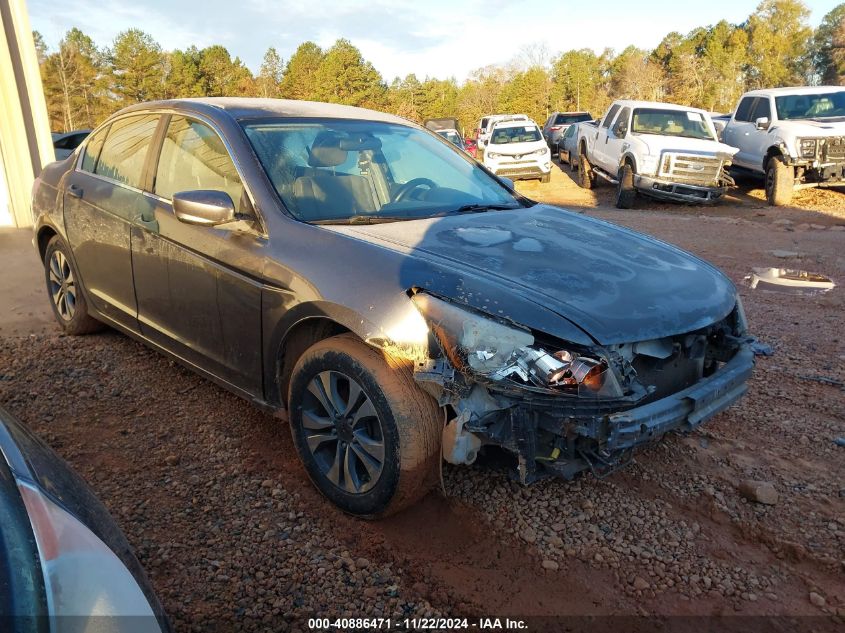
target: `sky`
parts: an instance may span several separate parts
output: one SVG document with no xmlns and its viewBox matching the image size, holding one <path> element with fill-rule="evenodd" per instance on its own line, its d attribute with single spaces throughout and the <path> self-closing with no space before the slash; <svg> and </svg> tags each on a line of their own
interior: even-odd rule
<svg viewBox="0 0 845 633">
<path fill-rule="evenodd" d="M 222 44 L 256 73 L 267 48 L 273 46 L 286 61 L 302 41 L 311 40 L 325 48 L 341 37 L 350 40 L 387 80 L 414 72 L 418 77 L 455 78 L 462 82 L 472 70 L 491 64 L 504 64 L 518 56 L 526 46 L 545 46 L 552 55 L 568 49 L 590 48 L 598 52 L 607 47 L 620 51 L 630 44 L 651 50 L 671 31 L 687 32 L 723 19 L 740 24 L 755 8 L 760 0 L 706 0 L 702 3 L 679 0 L 605 0 L 597 6 L 589 0 L 365 0 L 205 0 L 201 2 L 172 0 L 67 0 L 27 0 L 33 29 L 39 31 L 53 50 L 66 32 L 76 25 L 100 46 L 110 45 L 119 32 L 135 27 L 150 33 L 165 50 Z M 842 0 L 804 0 L 811 9 L 810 25 L 814 27 Z"/>
</svg>

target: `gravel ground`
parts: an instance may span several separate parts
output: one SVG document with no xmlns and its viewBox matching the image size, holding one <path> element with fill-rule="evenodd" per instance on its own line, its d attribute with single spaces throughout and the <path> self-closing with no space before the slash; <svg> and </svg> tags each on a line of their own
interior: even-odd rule
<svg viewBox="0 0 845 633">
<path fill-rule="evenodd" d="M 329 507 L 310 486 L 294 454 L 285 421 L 266 414 L 125 337 L 112 332 L 72 339 L 51 332 L 0 334 L 0 402 L 28 423 L 89 481 L 133 543 L 178 630 L 304 630 L 305 617 L 461 615 L 740 615 L 845 617 L 845 449 L 834 442 L 845 435 L 845 348 L 842 331 L 843 298 L 840 287 L 822 297 L 767 293 L 740 286 L 752 331 L 776 350 L 773 357 L 759 359 L 747 398 L 688 437 L 673 436 L 639 453 L 629 468 L 604 480 L 546 481 L 525 489 L 510 481 L 493 463 L 444 470 L 444 488 L 401 515 L 375 524 L 352 520 Z M 786 266 L 814 270 L 845 281 L 845 234 L 836 229 L 843 221 L 840 191 L 811 192 L 826 204 L 778 211 L 751 203 L 707 209 L 638 203 L 636 211 L 608 209 L 609 186 L 585 193 L 557 170 L 551 185 L 519 184 L 524 191 L 666 239 L 714 262 L 739 284 L 754 266 Z M 843 621 L 811 619 L 815 628 Z"/>
</svg>

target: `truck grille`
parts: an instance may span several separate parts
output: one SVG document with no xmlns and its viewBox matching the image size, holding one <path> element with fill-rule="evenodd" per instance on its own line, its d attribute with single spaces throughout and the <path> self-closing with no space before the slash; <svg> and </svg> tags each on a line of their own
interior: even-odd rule
<svg viewBox="0 0 845 633">
<path fill-rule="evenodd" d="M 832 138 L 828 139 L 825 145 L 826 149 L 825 156 L 826 160 L 845 160 L 845 137 L 840 137 L 838 138 Z"/>
<path fill-rule="evenodd" d="M 661 163 L 660 176 L 676 182 L 704 186 L 717 186 L 724 160 L 716 156 L 709 156 L 666 152 L 662 156 Z"/>
</svg>

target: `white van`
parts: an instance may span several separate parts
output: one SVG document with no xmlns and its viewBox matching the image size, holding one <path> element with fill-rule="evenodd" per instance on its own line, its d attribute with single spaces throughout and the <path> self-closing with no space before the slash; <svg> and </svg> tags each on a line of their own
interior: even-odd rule
<svg viewBox="0 0 845 633">
<path fill-rule="evenodd" d="M 498 121 L 493 126 L 483 156 L 483 165 L 497 175 L 504 176 L 512 180 L 523 179 L 539 179 L 544 183 L 549 182 L 552 164 L 550 151 L 537 124 L 528 119 L 520 120 Z"/>
</svg>

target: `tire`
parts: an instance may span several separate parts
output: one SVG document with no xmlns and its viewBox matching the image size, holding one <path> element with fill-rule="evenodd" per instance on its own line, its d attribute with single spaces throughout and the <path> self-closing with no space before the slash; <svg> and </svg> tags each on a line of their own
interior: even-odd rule
<svg viewBox="0 0 845 633">
<path fill-rule="evenodd" d="M 615 203 L 616 208 L 623 209 L 629 209 L 633 206 L 636 195 L 636 189 L 634 188 L 633 169 L 629 163 L 625 163 L 620 168 L 617 175 L 617 185 Z"/>
<path fill-rule="evenodd" d="M 778 156 L 774 156 L 768 161 L 765 177 L 765 190 L 768 203 L 772 206 L 785 206 L 790 204 L 792 198 L 794 185 L 794 176 L 792 168 L 786 165 L 782 157 Z"/>
<path fill-rule="evenodd" d="M 82 282 L 70 255 L 70 249 L 57 235 L 48 242 L 43 262 L 44 266 L 46 287 L 55 318 L 66 335 L 83 335 L 93 333 L 103 329 L 104 325 L 91 316 L 82 289 Z"/>
<path fill-rule="evenodd" d="M 434 400 L 416 385 L 410 363 L 378 351 L 351 335 L 345 334 L 322 340 L 310 347 L 297 361 L 291 378 L 288 396 L 291 430 L 294 443 L 308 475 L 315 487 L 328 499 L 346 513 L 369 519 L 379 518 L 398 512 L 423 497 L 437 483 L 443 424 L 443 415 Z M 362 391 L 355 402 L 348 402 L 356 386 Z M 332 417 L 333 411 L 345 407 L 345 411 Z"/>
<path fill-rule="evenodd" d="M 540 181 L 541 183 L 546 184 L 550 182 L 551 177 L 550 173 L 542 176 L 541 175 Z"/>
<path fill-rule="evenodd" d="M 578 160 L 578 183 L 580 187 L 589 190 L 594 188 L 595 184 L 595 176 L 593 175 L 591 165 L 584 154 L 580 154 Z"/>
</svg>

